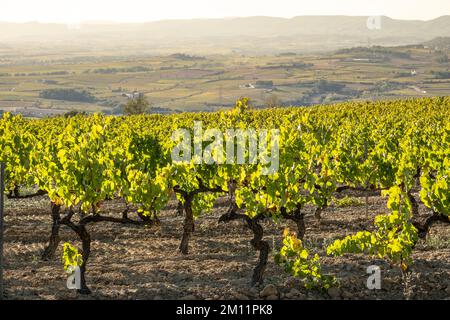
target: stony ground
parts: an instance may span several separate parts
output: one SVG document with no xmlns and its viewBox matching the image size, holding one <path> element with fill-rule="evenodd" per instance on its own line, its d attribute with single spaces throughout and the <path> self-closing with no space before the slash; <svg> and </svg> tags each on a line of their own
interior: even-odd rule
<svg viewBox="0 0 450 320">
<path fill-rule="evenodd" d="M 287 227 L 295 228 L 290 222 L 264 222 L 265 238 L 272 248 L 263 286 L 250 287 L 251 274 L 258 256 L 249 243 L 252 236 L 240 220 L 225 224 L 218 224 L 218 217 L 227 210 L 226 206 L 218 206 L 211 214 L 196 220 L 196 230 L 190 242 L 190 255 L 182 256 L 177 249 L 181 238 L 183 217 L 177 214 L 175 202 L 170 203 L 167 209 L 162 212 L 160 226 L 148 228 L 105 223 L 89 226 L 92 239 L 91 256 L 88 263 L 87 282 L 93 292 L 90 296 L 81 296 L 65 287 L 66 278 L 61 261 L 61 244 L 53 261 L 40 261 L 40 255 L 47 241 L 51 226 L 49 202 L 45 196 L 20 200 L 7 200 L 5 224 L 5 256 L 6 260 L 5 281 L 7 299 L 263 299 L 268 295 L 282 299 L 450 299 L 450 233 L 447 225 L 434 225 L 427 240 L 421 240 L 414 252 L 414 264 L 408 280 L 403 283 L 400 271 L 381 260 L 360 255 L 350 255 L 338 258 L 326 257 L 323 246 L 336 239 L 360 230 L 370 229 L 375 215 L 385 213 L 385 200 L 377 195 L 370 195 L 367 216 L 364 198 L 361 194 L 349 194 L 364 204 L 342 207 L 332 206 L 325 210 L 320 223 L 312 213 L 312 208 L 306 208 L 306 245 L 313 251 L 321 254 L 324 272 L 337 276 L 341 286 L 324 292 L 306 290 L 300 281 L 287 275 L 273 260 L 274 249 L 279 248 L 283 229 Z M 379 291 L 366 289 L 367 267 L 374 264 L 380 266 L 382 271 L 382 287 Z M 103 210 L 109 214 L 119 215 L 124 208 L 120 201 L 115 200 L 105 203 Z M 61 234 L 63 240 L 81 247 L 75 235 L 63 226 Z M 427 214 L 422 206 L 421 214 Z"/>
</svg>

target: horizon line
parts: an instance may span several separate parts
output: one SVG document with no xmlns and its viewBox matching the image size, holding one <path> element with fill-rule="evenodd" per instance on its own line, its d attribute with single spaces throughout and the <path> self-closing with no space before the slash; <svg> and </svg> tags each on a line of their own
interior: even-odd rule
<svg viewBox="0 0 450 320">
<path fill-rule="evenodd" d="M 107 20 L 92 20 L 70 21 L 65 22 L 56 20 L 53 21 L 49 20 L 34 20 L 18 21 L 0 20 L 0 23 L 29 24 L 33 23 L 42 24 L 118 24 L 143 24 L 160 22 L 171 21 L 182 21 L 205 20 L 231 20 L 235 19 L 258 18 L 269 18 L 289 20 L 301 17 L 356 17 L 367 18 L 373 16 L 385 17 L 393 20 L 408 21 L 416 21 L 427 22 L 450 16 L 450 14 L 445 14 L 429 19 L 422 19 L 414 18 L 410 19 L 400 18 L 395 18 L 385 15 L 356 15 L 334 14 L 321 14 L 319 15 L 296 15 L 291 17 L 269 16 L 264 15 L 244 16 L 207 17 L 179 18 L 170 18 L 151 20 L 129 21 Z"/>
</svg>

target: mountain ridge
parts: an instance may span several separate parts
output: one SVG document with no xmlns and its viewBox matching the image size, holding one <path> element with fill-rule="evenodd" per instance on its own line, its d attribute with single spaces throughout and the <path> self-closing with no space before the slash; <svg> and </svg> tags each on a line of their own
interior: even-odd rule
<svg viewBox="0 0 450 320">
<path fill-rule="evenodd" d="M 368 41 L 377 45 L 401 45 L 421 43 L 450 34 L 450 16 L 446 15 L 430 20 L 400 20 L 381 15 L 379 28 L 369 29 L 367 25 L 368 16 L 331 16 L 297 16 L 290 18 L 260 16 L 213 19 L 183 19 L 166 20 L 138 23 L 113 23 L 109 22 L 83 23 L 79 25 L 68 25 L 57 23 L 25 22 L 27 23 L 0 22 L 0 42 L 25 42 L 50 43 L 67 42 L 106 45 L 110 43 L 136 43 L 145 45 L 151 43 L 161 47 L 184 43 L 190 40 L 194 40 L 203 46 L 213 44 L 217 41 L 219 46 L 240 48 L 242 43 L 242 51 L 250 48 L 255 51 L 265 46 L 264 39 L 270 39 L 274 49 L 277 42 L 291 43 L 289 49 L 301 51 L 306 48 L 319 50 L 340 48 L 342 44 L 347 46 L 356 46 Z"/>
</svg>

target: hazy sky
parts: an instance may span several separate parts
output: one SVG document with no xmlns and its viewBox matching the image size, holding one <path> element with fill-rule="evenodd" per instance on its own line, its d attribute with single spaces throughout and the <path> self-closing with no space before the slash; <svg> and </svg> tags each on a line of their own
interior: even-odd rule
<svg viewBox="0 0 450 320">
<path fill-rule="evenodd" d="M 442 15 L 450 15 L 450 0 L 444 0 L 161 0 L 157 1 L 151 0 L 0 0 L 0 21 L 31 21 L 76 23 L 82 21 L 96 21 L 103 20 L 123 22 L 138 22 L 167 19 L 212 18 L 263 15 L 267 16 L 288 17 L 300 15 L 386 15 L 393 18 L 406 19 L 432 19 Z"/>
</svg>

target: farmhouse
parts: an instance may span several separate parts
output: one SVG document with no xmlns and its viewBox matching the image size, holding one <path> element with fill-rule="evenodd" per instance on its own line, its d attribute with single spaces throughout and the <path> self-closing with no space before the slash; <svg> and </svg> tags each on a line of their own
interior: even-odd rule
<svg viewBox="0 0 450 320">
<path fill-rule="evenodd" d="M 144 94 L 137 91 L 133 91 L 132 93 L 124 93 L 123 92 L 122 97 L 127 97 L 129 99 L 134 99 L 138 98 L 142 95 Z"/>
<path fill-rule="evenodd" d="M 240 85 L 240 88 L 243 89 L 254 89 L 255 87 L 253 84 L 249 83 L 248 84 Z"/>
</svg>

